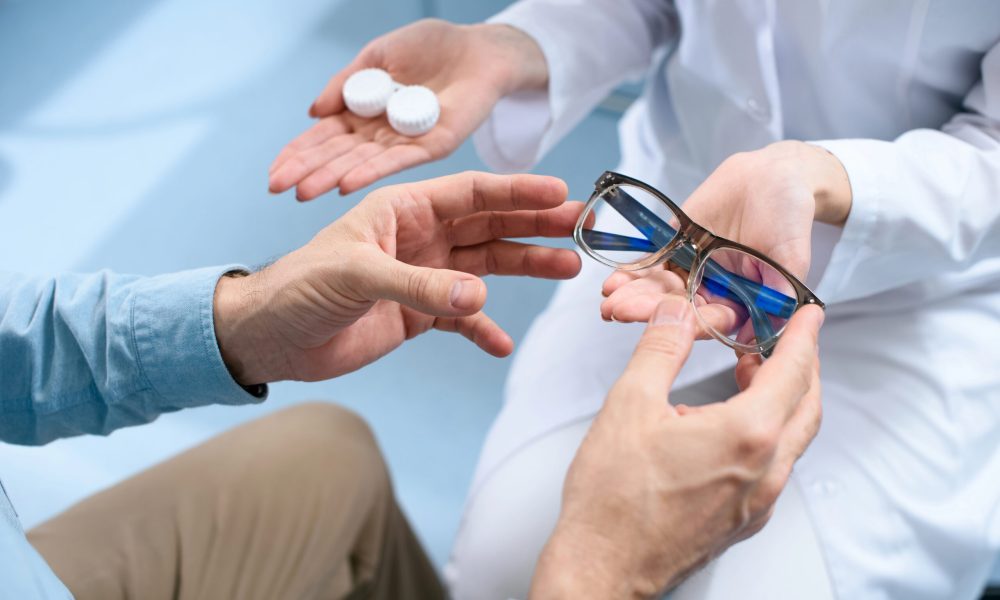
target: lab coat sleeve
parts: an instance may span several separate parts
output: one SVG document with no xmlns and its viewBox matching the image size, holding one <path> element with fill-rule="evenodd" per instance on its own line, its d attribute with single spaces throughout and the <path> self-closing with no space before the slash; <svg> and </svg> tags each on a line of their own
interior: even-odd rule
<svg viewBox="0 0 1000 600">
<path fill-rule="evenodd" d="M 491 168 L 501 171 L 515 171 L 529 169 L 617 86 L 628 79 L 639 77 L 650 64 L 655 50 L 677 36 L 678 28 L 672 2 L 668 0 L 522 0 L 492 18 L 490 22 L 510 25 L 527 33 L 539 44 L 547 62 L 550 82 L 546 90 L 515 93 L 502 99 L 473 137 L 477 153 Z"/>
<path fill-rule="evenodd" d="M 263 401 L 263 397 L 251 395 L 232 378 L 220 354 L 214 332 L 214 293 L 220 275 L 240 267 L 234 265 L 195 270 L 155 277 L 140 277 L 103 272 L 86 275 L 69 274 L 51 278 L 0 273 L 0 440 L 18 444 L 42 444 L 58 438 L 82 434 L 106 434 L 120 427 L 149 422 L 162 413 L 211 403 L 238 404 Z"/>
<path fill-rule="evenodd" d="M 1000 257 L 1000 44 L 986 54 L 981 66 L 981 78 L 964 100 L 963 109 L 939 130 L 914 129 L 891 141 L 864 139 L 814 141 L 834 154 L 845 167 L 854 197 L 850 215 L 817 288 L 817 295 L 829 302 L 852 300 L 914 283 L 932 276 L 962 271 L 981 260 Z"/>
</svg>

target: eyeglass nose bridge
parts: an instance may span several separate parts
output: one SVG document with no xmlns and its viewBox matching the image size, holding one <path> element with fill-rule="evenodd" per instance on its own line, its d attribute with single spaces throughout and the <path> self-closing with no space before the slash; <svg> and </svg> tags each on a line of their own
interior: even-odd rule
<svg viewBox="0 0 1000 600">
<path fill-rule="evenodd" d="M 704 250 L 715 238 L 714 234 L 693 222 L 690 222 L 681 226 L 677 234 L 657 257 L 656 263 L 669 262 L 688 271 L 689 275 L 689 284 L 694 275 L 698 261 Z"/>
<path fill-rule="evenodd" d="M 677 239 L 691 248 L 697 254 L 702 253 L 716 237 L 714 234 L 705 228 L 693 222 L 690 222 L 680 228 Z"/>
</svg>

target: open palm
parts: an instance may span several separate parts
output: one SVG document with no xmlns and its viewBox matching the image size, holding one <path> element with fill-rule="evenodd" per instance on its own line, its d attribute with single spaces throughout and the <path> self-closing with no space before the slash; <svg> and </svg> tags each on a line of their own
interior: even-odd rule
<svg viewBox="0 0 1000 600">
<path fill-rule="evenodd" d="M 286 146 L 273 163 L 270 173 L 270 190 L 277 194 L 297 186 L 298 200 L 309 200 L 334 189 L 347 194 L 409 167 L 443 158 L 455 150 L 486 118 L 499 98 L 509 91 L 512 82 L 511 69 L 504 66 L 515 62 L 502 60 L 517 47 L 510 37 L 523 34 L 456 25 L 436 20 L 424 20 L 392 32 L 369 43 L 351 64 L 333 77 L 310 110 L 311 116 L 321 118 L 316 124 Z M 419 137 L 402 136 L 393 130 L 384 114 L 375 118 L 361 118 L 347 111 L 342 98 L 342 86 L 350 75 L 364 68 L 379 68 L 388 72 L 393 80 L 405 85 L 424 85 L 436 92 L 441 108 L 440 120 L 431 131 Z"/>
<path fill-rule="evenodd" d="M 809 270 L 812 229 L 816 207 L 813 193 L 796 161 L 797 155 L 785 146 L 775 145 L 758 152 L 736 155 L 719 166 L 684 203 L 682 210 L 696 222 L 718 235 L 756 249 L 782 265 L 798 278 L 804 279 Z M 646 321 L 665 294 L 682 293 L 686 290 L 688 272 L 668 264 L 634 272 L 617 271 L 604 282 L 603 293 L 607 298 L 602 304 L 601 312 L 604 319 L 626 322 Z M 722 302 L 705 307 L 705 300 L 696 294 L 694 301 L 702 307 L 698 313 L 710 321 L 717 331 L 729 331 L 737 315 Z"/>
</svg>

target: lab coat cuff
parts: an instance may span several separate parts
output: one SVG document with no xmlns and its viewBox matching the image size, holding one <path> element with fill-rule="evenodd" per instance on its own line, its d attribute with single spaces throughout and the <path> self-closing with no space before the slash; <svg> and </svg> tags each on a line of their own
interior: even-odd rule
<svg viewBox="0 0 1000 600">
<path fill-rule="evenodd" d="M 488 118 L 473 135 L 474 146 L 481 159 L 492 169 L 503 172 L 512 172 L 530 169 L 557 141 L 552 129 L 559 116 L 559 106 L 566 103 L 559 100 L 559 91 L 565 87 L 561 82 L 562 60 L 558 46 L 545 31 L 551 30 L 537 12 L 526 3 L 516 3 L 487 21 L 487 23 L 508 25 L 528 34 L 539 46 L 548 66 L 549 82 L 547 89 L 516 92 L 504 97 L 496 105 Z"/>
<path fill-rule="evenodd" d="M 883 141 L 862 139 L 839 139 L 808 142 L 825 149 L 839 159 L 848 176 L 852 193 L 852 206 L 839 240 L 834 248 L 829 262 L 816 289 L 817 295 L 827 303 L 852 299 L 856 295 L 851 289 L 864 289 L 862 285 L 852 280 L 853 275 L 864 261 L 881 253 L 877 243 L 877 226 L 885 220 L 883 214 L 887 204 L 887 182 L 893 180 L 892 167 L 896 160 L 892 152 L 891 144 Z"/>
<path fill-rule="evenodd" d="M 210 404 L 236 405 L 261 402 L 267 397 L 266 388 L 250 393 L 234 380 L 224 362 L 215 336 L 214 319 L 214 294 L 220 277 L 229 272 L 247 270 L 239 265 L 229 265 L 188 271 L 145 279 L 137 283 L 131 308 L 131 323 L 132 335 L 141 374 L 160 402 L 159 412 Z"/>
</svg>

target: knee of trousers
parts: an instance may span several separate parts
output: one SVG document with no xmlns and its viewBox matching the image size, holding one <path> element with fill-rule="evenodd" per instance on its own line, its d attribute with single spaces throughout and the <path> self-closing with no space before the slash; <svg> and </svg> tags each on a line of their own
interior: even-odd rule
<svg viewBox="0 0 1000 600">
<path fill-rule="evenodd" d="M 335 480 L 337 488 L 376 495 L 383 495 L 390 492 L 391 487 L 387 468 L 372 430 L 360 416 L 346 408 L 329 402 L 310 401 L 282 410 L 249 425 L 260 437 L 255 443 L 257 456 L 269 456 L 275 468 L 287 467 L 305 473 L 319 481 Z"/>
</svg>

